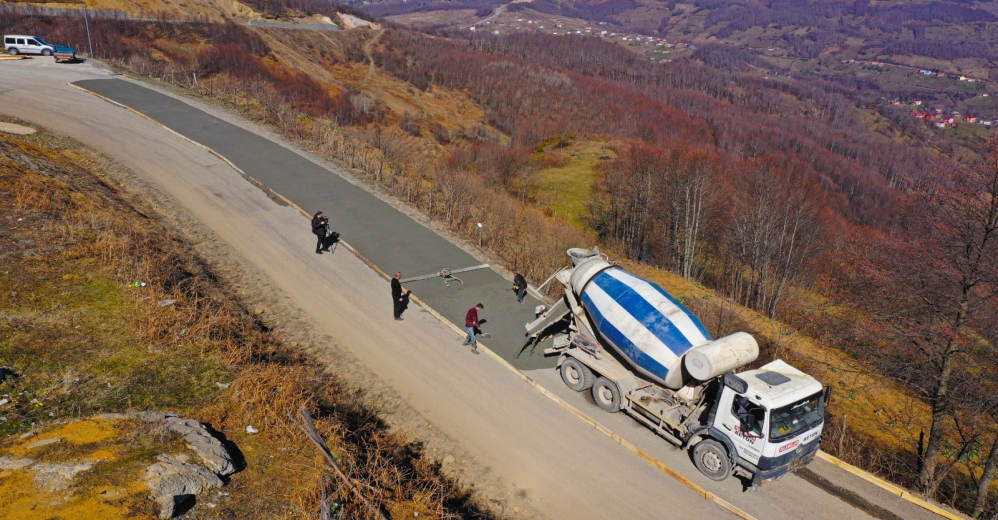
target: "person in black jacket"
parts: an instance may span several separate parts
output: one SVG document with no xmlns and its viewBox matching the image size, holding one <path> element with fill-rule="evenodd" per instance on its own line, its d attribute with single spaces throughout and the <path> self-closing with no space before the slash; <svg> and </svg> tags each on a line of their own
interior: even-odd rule
<svg viewBox="0 0 998 520">
<path fill-rule="evenodd" d="M 525 278 L 522 274 L 515 270 L 514 271 L 514 290 L 516 291 L 517 295 L 518 302 L 522 304 L 524 303 L 524 299 L 527 292 L 527 282 Z"/>
<path fill-rule="evenodd" d="M 393 309 L 394 319 L 400 321 L 404 319 L 401 316 L 405 309 L 406 298 L 403 294 L 400 282 L 401 276 L 401 272 L 397 272 L 391 281 L 391 285 L 393 304 Z"/>
<path fill-rule="evenodd" d="M 328 219 L 324 216 L 323 212 L 319 211 L 313 217 L 311 223 L 312 227 L 312 231 L 317 237 L 316 253 L 321 255 L 323 249 L 328 228 Z"/>
</svg>

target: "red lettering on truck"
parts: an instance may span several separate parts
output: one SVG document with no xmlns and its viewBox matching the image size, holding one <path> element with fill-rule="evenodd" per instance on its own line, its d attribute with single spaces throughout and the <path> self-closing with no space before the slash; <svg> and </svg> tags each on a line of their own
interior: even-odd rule
<svg viewBox="0 0 998 520">
<path fill-rule="evenodd" d="M 792 449 L 800 444 L 800 440 L 796 440 L 783 446 L 779 448 L 778 453 L 782 453 L 791 449 Z"/>
</svg>

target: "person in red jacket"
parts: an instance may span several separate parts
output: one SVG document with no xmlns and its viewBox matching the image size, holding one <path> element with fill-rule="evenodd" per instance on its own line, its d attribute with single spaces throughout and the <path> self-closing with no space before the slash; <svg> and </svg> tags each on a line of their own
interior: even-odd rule
<svg viewBox="0 0 998 520">
<path fill-rule="evenodd" d="M 478 312 L 484 308 L 484 304 L 478 303 L 477 305 L 469 310 L 466 315 L 466 322 L 465 324 L 468 334 L 466 339 L 463 345 L 471 345 L 475 354 L 479 353 L 477 348 L 476 333 L 476 328 L 480 327 Z"/>
</svg>

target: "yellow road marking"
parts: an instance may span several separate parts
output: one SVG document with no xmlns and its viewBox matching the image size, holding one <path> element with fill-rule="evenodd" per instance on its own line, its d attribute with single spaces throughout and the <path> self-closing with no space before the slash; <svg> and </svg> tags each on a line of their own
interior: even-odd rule
<svg viewBox="0 0 998 520">
<path fill-rule="evenodd" d="M 824 452 L 819 450 L 817 457 L 822 459 L 879 487 L 913 504 L 950 520 L 965 520 L 966 517 L 960 516 L 945 510 L 911 494 L 909 491 L 887 482 L 880 478 Z"/>
</svg>

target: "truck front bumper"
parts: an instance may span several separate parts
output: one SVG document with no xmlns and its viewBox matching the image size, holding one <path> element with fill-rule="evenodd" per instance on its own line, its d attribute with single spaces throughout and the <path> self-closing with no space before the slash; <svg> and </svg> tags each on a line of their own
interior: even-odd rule
<svg viewBox="0 0 998 520">
<path fill-rule="evenodd" d="M 774 480 L 777 480 L 789 472 L 796 470 L 809 464 L 815 457 L 820 446 L 820 438 L 805 447 L 806 450 L 797 457 L 784 464 L 778 466 L 765 469 L 755 469 L 751 486 L 759 486 Z"/>
</svg>

